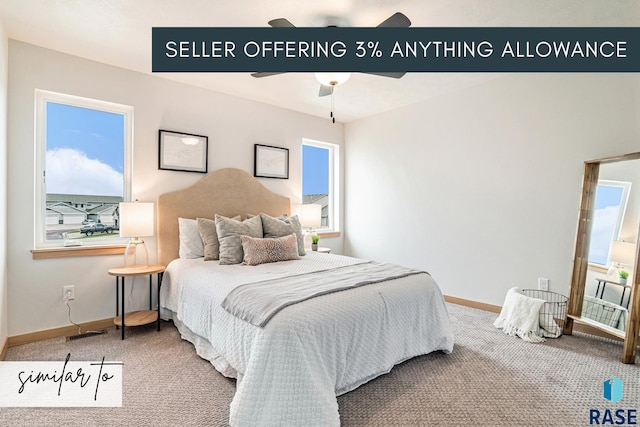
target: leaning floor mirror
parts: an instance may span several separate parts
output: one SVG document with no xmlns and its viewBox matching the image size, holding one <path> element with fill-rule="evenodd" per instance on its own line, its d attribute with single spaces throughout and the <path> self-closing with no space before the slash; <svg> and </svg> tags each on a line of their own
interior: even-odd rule
<svg viewBox="0 0 640 427">
<path fill-rule="evenodd" d="M 621 362 L 629 364 L 635 363 L 640 331 L 640 255 L 638 241 L 640 225 L 640 152 L 594 160 L 585 162 L 579 218 L 574 257 L 574 261 L 564 333 L 571 334 L 575 323 L 586 326 L 599 334 L 624 341 Z"/>
</svg>

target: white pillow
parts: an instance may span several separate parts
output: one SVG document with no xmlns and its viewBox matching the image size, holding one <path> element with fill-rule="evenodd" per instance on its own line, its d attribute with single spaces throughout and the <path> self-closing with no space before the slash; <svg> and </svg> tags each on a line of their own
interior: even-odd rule
<svg viewBox="0 0 640 427">
<path fill-rule="evenodd" d="M 178 218 L 179 224 L 179 238 L 180 242 L 179 251 L 179 257 L 182 258 L 192 259 L 197 258 L 204 257 L 204 247 L 198 227 L 196 219 Z"/>
</svg>

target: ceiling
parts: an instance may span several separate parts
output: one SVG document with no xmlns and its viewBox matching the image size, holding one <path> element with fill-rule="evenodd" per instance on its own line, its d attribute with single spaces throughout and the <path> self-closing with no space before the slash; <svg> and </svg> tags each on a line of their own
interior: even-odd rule
<svg viewBox="0 0 640 427">
<path fill-rule="evenodd" d="M 635 0 L 333 0 L 314 1 L 294 0 L 89 0 L 3 0 L 0 4 L 0 16 L 10 38 L 144 73 L 151 73 L 151 27 L 201 26 L 206 27 L 266 27 L 269 20 L 284 17 L 297 26 L 322 26 L 327 15 L 347 18 L 353 27 L 374 26 L 399 10 L 410 18 L 414 27 L 625 26 L 640 26 L 640 3 Z M 474 73 L 409 73 L 399 80 L 355 73 L 348 82 L 335 89 L 335 107 L 337 121 L 347 122 L 424 100 L 500 77 L 500 74 Z M 312 73 L 290 73 L 259 79 L 251 77 L 249 73 L 155 73 L 159 76 L 321 117 L 329 117 L 330 97 L 317 97 L 319 86 Z"/>
</svg>

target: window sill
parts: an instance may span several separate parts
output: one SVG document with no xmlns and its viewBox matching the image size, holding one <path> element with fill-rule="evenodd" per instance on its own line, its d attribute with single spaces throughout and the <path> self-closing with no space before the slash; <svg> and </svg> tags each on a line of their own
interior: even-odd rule
<svg viewBox="0 0 640 427">
<path fill-rule="evenodd" d="M 594 271 L 596 271 L 602 273 L 606 273 L 608 272 L 608 268 L 600 265 L 589 263 L 588 264 L 588 269 Z"/>
<path fill-rule="evenodd" d="M 340 237 L 340 232 L 338 231 L 331 231 L 321 232 L 321 231 L 316 234 L 321 238 L 327 238 Z"/>
<path fill-rule="evenodd" d="M 111 246 L 76 247 L 39 248 L 31 250 L 32 255 L 32 259 L 36 260 L 39 259 L 47 259 L 73 257 L 111 255 L 115 255 L 124 254 L 126 245 L 115 245 Z"/>
</svg>

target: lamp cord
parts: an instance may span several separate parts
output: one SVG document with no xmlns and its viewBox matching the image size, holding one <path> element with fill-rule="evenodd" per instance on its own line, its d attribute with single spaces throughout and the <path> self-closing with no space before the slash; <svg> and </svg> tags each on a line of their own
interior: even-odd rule
<svg viewBox="0 0 640 427">
<path fill-rule="evenodd" d="M 71 318 L 71 308 L 68 301 L 67 300 L 66 304 L 68 308 L 68 316 L 70 323 L 78 327 L 78 334 L 82 333 L 81 332 L 81 326 L 73 321 Z"/>
<path fill-rule="evenodd" d="M 68 308 L 68 316 L 70 323 L 78 327 L 78 334 L 79 336 L 82 332 L 81 331 L 81 325 L 78 324 L 74 322 L 73 321 L 71 318 L 71 308 L 68 301 L 67 300 L 66 304 Z M 100 331 L 87 331 L 87 333 L 100 333 Z"/>
</svg>

